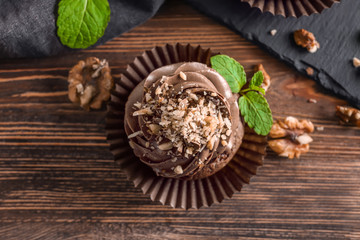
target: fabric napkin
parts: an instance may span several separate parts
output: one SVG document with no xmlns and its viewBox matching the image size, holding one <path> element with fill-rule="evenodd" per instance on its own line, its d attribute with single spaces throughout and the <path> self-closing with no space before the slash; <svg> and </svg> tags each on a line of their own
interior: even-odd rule
<svg viewBox="0 0 360 240">
<path fill-rule="evenodd" d="M 71 51 L 71 49 L 62 45 L 56 33 L 57 5 L 59 1 L 55 0 L 0 0 L 0 58 L 38 57 L 56 55 L 64 52 Z M 165 0 L 109 0 L 111 11 L 110 21 L 103 37 L 99 40 L 95 46 L 101 44 L 114 37 L 129 30 L 151 18 L 158 10 Z"/>
</svg>

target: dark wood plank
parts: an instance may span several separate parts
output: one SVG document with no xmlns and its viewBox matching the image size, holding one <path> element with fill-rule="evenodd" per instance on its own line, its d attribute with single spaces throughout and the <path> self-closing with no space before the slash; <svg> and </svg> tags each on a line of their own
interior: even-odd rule
<svg viewBox="0 0 360 240">
<path fill-rule="evenodd" d="M 197 12 L 180 1 L 169 1 L 153 19 L 104 45 L 93 49 L 75 52 L 62 56 L 37 59 L 2 60 L 0 64 L 0 239 L 220 239 L 360 239 L 360 163 L 360 129 L 340 126 L 334 114 L 335 106 L 344 102 L 331 96 L 312 81 L 302 76 L 241 37 Z M 263 63 L 272 78 L 272 85 L 267 95 L 275 118 L 290 116 L 311 119 L 315 125 L 324 127 L 324 131 L 316 131 L 310 152 L 299 159 L 290 160 L 278 157 L 269 150 L 264 165 L 248 186 L 228 200 L 208 208 L 185 211 L 154 203 L 127 180 L 114 163 L 105 138 L 105 107 L 100 111 L 86 112 L 71 104 L 66 96 L 68 71 L 78 60 L 91 56 L 109 59 L 114 77 L 118 78 L 129 62 L 144 51 L 158 45 L 176 42 L 198 44 L 234 57 L 243 64 L 247 72 L 251 74 L 254 64 Z M 316 98 L 317 104 L 307 103 L 308 98 Z"/>
</svg>

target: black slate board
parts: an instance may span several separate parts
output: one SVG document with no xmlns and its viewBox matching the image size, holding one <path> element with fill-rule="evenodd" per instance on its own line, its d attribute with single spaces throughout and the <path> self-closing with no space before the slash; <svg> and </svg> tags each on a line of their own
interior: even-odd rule
<svg viewBox="0 0 360 240">
<path fill-rule="evenodd" d="M 303 16 L 298 19 L 294 18 L 285 18 L 281 16 L 274 16 L 269 13 L 261 13 L 257 8 L 250 8 L 247 3 L 242 3 L 237 0 L 209 0 L 205 1 L 201 0 L 186 0 L 191 4 L 202 12 L 216 19 L 247 39 L 256 43 L 277 57 L 294 67 L 299 71 L 306 74 L 305 68 L 310 67 L 314 68 L 314 74 L 309 77 L 315 80 L 324 87 L 339 96 L 347 100 L 351 104 L 360 109 L 360 69 L 356 69 L 352 64 L 352 60 L 354 56 L 360 57 L 360 0 L 342 0 L 340 4 L 335 4 L 329 9 L 324 10 L 321 14 L 314 14 L 310 16 Z M 315 35 L 321 47 L 316 53 L 311 54 L 304 49 L 296 45 L 293 40 L 293 32 L 301 28 L 307 29 Z M 273 29 L 277 29 L 277 34 L 274 36 L 268 33 Z"/>
</svg>

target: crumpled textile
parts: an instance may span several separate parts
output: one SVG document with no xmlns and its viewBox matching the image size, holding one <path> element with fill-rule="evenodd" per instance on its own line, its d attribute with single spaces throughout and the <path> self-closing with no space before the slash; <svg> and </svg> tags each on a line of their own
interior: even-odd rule
<svg viewBox="0 0 360 240">
<path fill-rule="evenodd" d="M 56 25 L 57 11 L 57 5 L 59 1 L 55 0 L 0 0 L 0 58 L 13 58 L 50 56 L 69 51 L 74 51 L 67 47 L 62 45 L 56 33 L 57 29 Z M 158 10 L 165 0 L 109 0 L 111 15 L 110 21 L 103 37 L 99 40 L 95 46 L 104 43 L 108 40 L 120 34 L 129 30 L 151 18 Z"/>
</svg>

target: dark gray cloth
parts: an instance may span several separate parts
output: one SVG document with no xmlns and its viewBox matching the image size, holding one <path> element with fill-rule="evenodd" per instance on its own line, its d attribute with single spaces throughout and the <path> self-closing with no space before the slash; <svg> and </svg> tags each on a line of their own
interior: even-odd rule
<svg viewBox="0 0 360 240">
<path fill-rule="evenodd" d="M 62 45 L 56 34 L 57 28 L 56 29 L 57 6 L 59 1 L 53 0 L 0 0 L 0 58 L 37 57 L 55 55 L 72 49 Z M 101 44 L 114 37 L 144 22 L 155 14 L 165 0 L 109 0 L 111 11 L 111 18 L 107 28 L 103 37 L 98 41 L 96 45 Z"/>
<path fill-rule="evenodd" d="M 249 7 L 248 3 L 242 3 L 238 0 L 186 0 L 191 4 L 202 12 L 217 20 L 249 40 L 254 42 L 269 52 L 287 63 L 306 75 L 306 68 L 311 67 L 314 69 L 314 75 L 308 76 L 330 91 L 343 98 L 356 107 L 360 109 L 360 70 L 355 68 L 352 64 L 352 60 L 354 56 L 360 57 L 360 0 L 342 0 L 340 4 L 335 4 L 329 9 L 325 10 L 320 14 L 314 14 L 310 16 L 303 16 L 298 19 L 294 18 L 285 18 L 281 16 L 274 16 L 269 13 L 262 14 L 258 9 Z M 312 54 L 295 44 L 293 38 L 293 32 L 301 27 L 314 33 L 321 46 L 317 52 Z M 277 29 L 277 33 L 274 37 L 268 33 L 273 29 Z"/>
</svg>

